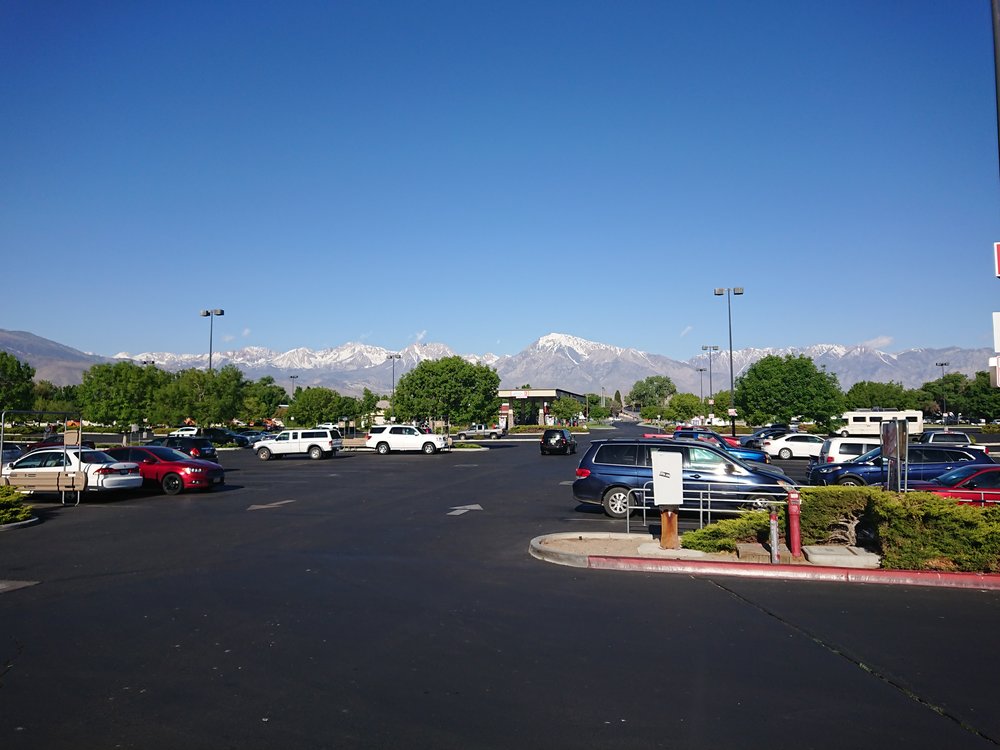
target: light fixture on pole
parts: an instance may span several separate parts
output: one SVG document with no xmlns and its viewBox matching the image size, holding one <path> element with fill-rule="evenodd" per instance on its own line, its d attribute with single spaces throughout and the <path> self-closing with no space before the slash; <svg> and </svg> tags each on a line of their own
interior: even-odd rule
<svg viewBox="0 0 1000 750">
<path fill-rule="evenodd" d="M 736 434 L 735 425 L 735 396 L 734 373 L 733 351 L 732 328 L 732 318 L 731 295 L 744 295 L 744 287 L 734 287 L 732 288 L 714 288 L 714 296 L 720 296 L 725 295 L 727 299 L 728 315 L 729 343 L 730 392 L 730 406 L 731 434 L 734 438 Z"/>
<path fill-rule="evenodd" d="M 225 314 L 223 309 L 200 310 L 200 316 L 210 318 L 210 339 L 209 362 L 209 372 L 212 371 L 213 345 L 213 339 L 214 317 L 218 316 L 222 316 Z"/>
<path fill-rule="evenodd" d="M 950 362 L 936 362 L 935 366 L 941 367 L 942 371 L 942 423 L 947 426 L 948 419 L 947 417 L 946 400 L 944 392 L 945 386 L 944 380 L 945 374 L 945 367 L 950 366 Z"/>
<path fill-rule="evenodd" d="M 386 355 L 386 360 L 391 360 L 392 364 L 392 391 L 391 400 L 394 401 L 395 381 L 395 366 L 396 360 L 401 359 L 402 355 L 399 353 L 392 353 Z"/>
</svg>

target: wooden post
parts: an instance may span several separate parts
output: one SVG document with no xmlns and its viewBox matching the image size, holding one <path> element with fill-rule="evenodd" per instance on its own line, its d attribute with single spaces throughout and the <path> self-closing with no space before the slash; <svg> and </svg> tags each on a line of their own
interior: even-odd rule
<svg viewBox="0 0 1000 750">
<path fill-rule="evenodd" d="M 680 549 L 678 531 L 678 514 L 674 511 L 661 506 L 661 532 L 660 545 L 661 549 Z"/>
</svg>

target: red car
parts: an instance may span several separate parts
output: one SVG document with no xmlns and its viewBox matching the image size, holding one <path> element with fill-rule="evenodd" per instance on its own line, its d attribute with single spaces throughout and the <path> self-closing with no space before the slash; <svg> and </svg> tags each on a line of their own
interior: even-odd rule
<svg viewBox="0 0 1000 750">
<path fill-rule="evenodd" d="M 24 452 L 26 453 L 39 448 L 54 447 L 60 447 L 64 445 L 64 433 L 51 433 L 51 434 L 36 442 L 29 444 L 24 448 Z M 82 447 L 94 449 L 95 445 L 94 442 L 89 440 L 82 440 Z"/>
<path fill-rule="evenodd" d="M 105 452 L 119 460 L 137 463 L 145 485 L 159 486 L 166 495 L 176 495 L 183 490 L 200 489 L 208 490 L 225 483 L 224 469 L 218 464 L 210 461 L 193 458 L 175 449 L 159 446 L 134 446 L 107 449 Z"/>
<path fill-rule="evenodd" d="M 929 481 L 910 481 L 907 486 L 909 490 L 932 492 L 939 495 L 958 499 L 960 504 L 968 504 L 983 507 L 990 506 L 1000 502 L 1000 465 L 976 464 L 961 466 L 951 470 Z"/>
<path fill-rule="evenodd" d="M 714 435 L 720 438 L 729 445 L 733 447 L 741 447 L 741 444 L 738 438 L 731 436 L 717 433 L 705 427 L 682 425 L 675 426 L 675 433 L 679 431 L 699 431 Z"/>
</svg>

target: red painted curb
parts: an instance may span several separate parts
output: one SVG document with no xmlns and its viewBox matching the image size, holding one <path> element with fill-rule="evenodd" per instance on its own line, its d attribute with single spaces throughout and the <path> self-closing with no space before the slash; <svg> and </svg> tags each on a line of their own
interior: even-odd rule
<svg viewBox="0 0 1000 750">
<path fill-rule="evenodd" d="M 930 571 L 905 571 L 874 569 L 855 569 L 825 566 L 777 565 L 754 563 L 707 562 L 683 560 L 604 556 L 588 556 L 588 569 L 623 570 L 698 575 L 718 575 L 745 578 L 879 584 L 884 585 L 912 585 L 987 590 L 1000 590 L 1000 575 L 973 573 L 950 573 Z"/>
</svg>

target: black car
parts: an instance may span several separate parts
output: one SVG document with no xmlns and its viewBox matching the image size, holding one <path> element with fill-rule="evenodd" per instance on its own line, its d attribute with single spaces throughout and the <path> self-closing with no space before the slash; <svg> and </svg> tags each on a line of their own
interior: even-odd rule
<svg viewBox="0 0 1000 750">
<path fill-rule="evenodd" d="M 144 444 L 149 445 L 161 445 L 167 447 L 174 448 L 195 458 L 212 461 L 218 463 L 218 456 L 214 445 L 208 438 L 199 437 L 168 436 L 157 438 Z"/>
<path fill-rule="evenodd" d="M 250 447 L 251 443 L 247 437 L 233 432 L 229 430 L 218 428 L 203 428 L 199 436 L 206 438 L 211 441 L 214 445 L 227 445 L 234 444 L 240 447 Z"/>
<path fill-rule="evenodd" d="M 576 452 L 577 448 L 577 442 L 570 431 L 566 429 L 546 429 L 544 432 L 540 442 L 540 449 L 542 455 L 553 453 L 562 453 L 568 455 Z"/>
<path fill-rule="evenodd" d="M 772 426 L 761 428 L 748 435 L 741 436 L 739 440 L 742 446 L 750 448 L 761 449 L 764 440 L 779 436 L 787 433 L 790 431 L 787 425 L 772 425 Z"/>
</svg>

